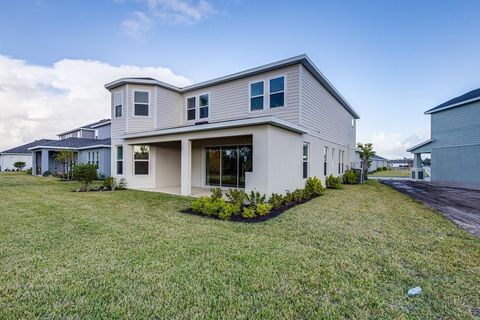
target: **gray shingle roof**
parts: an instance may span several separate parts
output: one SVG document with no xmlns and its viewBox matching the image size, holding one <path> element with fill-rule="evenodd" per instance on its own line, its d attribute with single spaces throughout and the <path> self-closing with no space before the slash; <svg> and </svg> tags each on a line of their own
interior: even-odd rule
<svg viewBox="0 0 480 320">
<path fill-rule="evenodd" d="M 98 125 L 100 125 L 104 123 L 107 123 L 111 121 L 111 119 L 103 119 L 95 122 L 72 129 L 68 130 L 58 134 L 58 136 L 66 134 L 77 131 L 81 129 L 92 129 L 93 131 L 93 127 L 98 127 Z"/>
<path fill-rule="evenodd" d="M 431 109 L 426 111 L 425 113 L 428 114 L 436 112 L 449 106 L 457 105 L 472 99 L 480 98 L 480 88 L 473 90 L 464 94 L 447 101 Z"/>
<path fill-rule="evenodd" d="M 50 140 L 43 144 L 37 144 L 31 147 L 47 147 L 63 149 L 67 148 L 70 149 L 75 149 L 92 147 L 100 145 L 111 145 L 111 138 L 105 139 L 97 139 L 77 138 L 71 137 L 73 138 L 69 138 L 60 140 Z"/>
<path fill-rule="evenodd" d="M 42 140 L 36 140 L 32 142 L 16 147 L 0 152 L 1 153 L 20 154 L 29 154 L 33 151 L 27 149 L 38 145 L 39 145 L 52 142 L 57 140 L 44 139 L 40 139 Z"/>
<path fill-rule="evenodd" d="M 382 157 L 377 155 L 376 155 L 372 157 L 372 160 L 379 160 L 388 161 L 388 159 Z"/>
</svg>

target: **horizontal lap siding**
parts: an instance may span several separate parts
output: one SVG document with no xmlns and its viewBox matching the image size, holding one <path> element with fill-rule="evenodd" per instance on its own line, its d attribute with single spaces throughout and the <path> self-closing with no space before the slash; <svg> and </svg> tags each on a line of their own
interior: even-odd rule
<svg viewBox="0 0 480 320">
<path fill-rule="evenodd" d="M 446 110 L 441 112 L 435 113 L 431 115 L 432 131 L 431 135 L 434 140 L 434 148 L 451 146 L 468 145 L 480 144 L 480 102 L 476 102 L 467 105 Z"/>
<path fill-rule="evenodd" d="M 299 114 L 298 110 L 299 104 L 299 65 L 297 65 L 241 79 L 220 84 L 198 90 L 187 92 L 182 95 L 181 108 L 181 113 L 183 124 L 194 124 L 186 121 L 186 99 L 191 96 L 197 96 L 204 93 L 209 93 L 209 122 L 215 122 L 263 116 L 274 116 L 291 122 L 297 124 L 299 123 Z M 286 107 L 281 107 L 273 109 L 266 108 L 261 111 L 249 112 L 249 86 L 252 81 L 263 80 L 268 82 L 268 78 L 284 75 L 286 78 L 286 92 L 285 97 Z M 265 90 L 268 91 L 268 83 Z"/>
<path fill-rule="evenodd" d="M 111 136 L 113 137 L 117 137 L 122 135 L 126 133 L 126 97 L 126 90 L 127 86 L 123 86 L 118 89 L 112 91 L 111 98 Z M 115 112 L 113 102 L 114 104 L 113 98 L 114 94 L 118 92 L 122 92 L 123 100 L 123 110 L 122 117 L 116 118 L 115 117 Z"/>
<path fill-rule="evenodd" d="M 157 87 L 156 91 L 157 99 L 155 104 L 156 110 L 156 128 L 160 129 L 163 128 L 176 127 L 182 125 L 181 104 L 181 94 L 167 89 Z"/>
<path fill-rule="evenodd" d="M 155 129 L 155 114 L 156 110 L 155 95 L 155 88 L 157 88 L 153 86 L 139 85 L 129 85 L 127 92 L 127 113 L 127 130 L 129 133 L 138 132 L 149 131 Z M 145 91 L 149 92 L 149 116 L 134 116 L 134 91 Z"/>
<path fill-rule="evenodd" d="M 353 148 L 355 147 L 356 135 L 355 137 L 356 128 L 351 126 L 353 117 L 319 82 L 315 79 L 311 73 L 302 66 L 301 74 L 302 78 L 301 83 L 301 117 L 300 124 L 311 130 L 311 133 L 329 141 Z"/>
</svg>

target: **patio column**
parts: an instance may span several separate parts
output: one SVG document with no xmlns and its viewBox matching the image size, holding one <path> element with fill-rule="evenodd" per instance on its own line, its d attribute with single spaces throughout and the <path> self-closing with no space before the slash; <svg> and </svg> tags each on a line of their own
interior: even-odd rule
<svg viewBox="0 0 480 320">
<path fill-rule="evenodd" d="M 49 150 L 47 149 L 41 149 L 41 170 L 40 174 L 41 176 L 44 172 L 49 171 Z"/>
<path fill-rule="evenodd" d="M 412 170 L 412 179 L 417 180 L 423 180 L 424 178 L 424 171 L 421 157 L 421 153 L 414 153 L 413 167 Z"/>
<path fill-rule="evenodd" d="M 182 139 L 181 142 L 181 195 L 186 196 L 191 196 L 191 165 L 192 149 L 192 145 L 191 140 L 187 139 Z"/>
</svg>

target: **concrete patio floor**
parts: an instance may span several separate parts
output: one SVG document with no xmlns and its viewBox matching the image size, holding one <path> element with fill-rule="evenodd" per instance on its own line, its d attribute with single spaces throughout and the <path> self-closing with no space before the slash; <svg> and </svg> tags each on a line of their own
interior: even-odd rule
<svg viewBox="0 0 480 320">
<path fill-rule="evenodd" d="M 171 186 L 169 187 L 152 188 L 148 188 L 134 189 L 137 190 L 151 192 L 156 192 L 169 194 L 176 195 L 180 195 L 180 186 Z M 209 188 L 192 187 L 191 192 L 191 197 L 209 196 L 211 193 Z"/>
</svg>

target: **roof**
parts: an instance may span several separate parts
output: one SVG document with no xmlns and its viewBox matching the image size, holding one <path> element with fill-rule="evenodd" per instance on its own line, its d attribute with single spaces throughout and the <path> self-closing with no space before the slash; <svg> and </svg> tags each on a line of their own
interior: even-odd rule
<svg viewBox="0 0 480 320">
<path fill-rule="evenodd" d="M 0 152 L 0 153 L 5 154 L 3 153 L 14 154 L 32 154 L 30 153 L 33 152 L 28 149 L 37 145 L 47 143 L 51 141 L 57 141 L 55 140 L 46 139 L 42 139 L 40 140 L 36 140 L 32 142 L 16 147 Z"/>
<path fill-rule="evenodd" d="M 407 152 L 412 152 L 418 149 L 426 146 L 434 141 L 434 139 L 430 139 L 428 140 L 427 140 L 416 145 L 408 149 L 407 148 Z"/>
<path fill-rule="evenodd" d="M 154 85 L 177 92 L 182 93 L 236 80 L 243 78 L 289 66 L 298 64 L 302 64 L 342 105 L 345 108 L 357 119 L 360 118 L 358 114 L 354 109 L 333 86 L 313 63 L 305 53 L 301 55 L 297 56 L 261 66 L 236 73 L 192 85 L 181 88 L 161 81 L 150 78 L 122 78 L 106 84 L 104 88 L 111 90 L 125 84 L 139 84 Z"/>
<path fill-rule="evenodd" d="M 97 139 L 77 138 L 71 137 L 73 138 L 69 138 L 60 140 L 50 140 L 46 142 L 41 144 L 37 144 L 29 148 L 29 150 L 44 149 L 54 149 L 77 150 L 88 149 L 104 147 L 110 147 L 111 143 L 110 138 L 106 139 Z"/>
<path fill-rule="evenodd" d="M 377 155 L 375 155 L 372 157 L 372 161 L 373 160 L 388 161 L 388 159 L 382 157 Z"/>
<path fill-rule="evenodd" d="M 111 119 L 103 119 L 89 124 L 73 129 L 71 129 L 69 130 L 58 134 L 58 136 L 70 133 L 75 131 L 82 130 L 87 130 L 92 131 L 96 130 L 93 128 L 97 128 L 111 123 Z"/>
<path fill-rule="evenodd" d="M 389 163 L 400 163 L 411 162 L 414 160 L 412 159 L 396 159 L 394 160 L 388 160 Z"/>
<path fill-rule="evenodd" d="M 307 130 L 302 127 L 272 116 L 268 116 L 264 117 L 259 117 L 242 119 L 196 125 L 186 126 L 150 131 L 127 134 L 121 137 L 125 139 L 145 137 L 158 136 L 187 133 L 211 130 L 226 129 L 258 125 L 269 124 L 301 134 L 307 133 Z"/>
<path fill-rule="evenodd" d="M 454 98 L 435 107 L 431 109 L 426 111 L 425 114 L 430 114 L 448 109 L 456 107 L 472 102 L 479 100 L 480 100 L 480 88 L 473 90 L 464 94 Z"/>
</svg>

